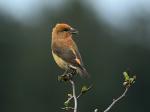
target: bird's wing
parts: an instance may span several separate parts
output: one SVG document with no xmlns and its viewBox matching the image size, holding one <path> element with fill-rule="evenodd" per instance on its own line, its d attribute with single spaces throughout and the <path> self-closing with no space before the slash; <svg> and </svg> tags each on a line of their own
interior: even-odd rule
<svg viewBox="0 0 150 112">
<path fill-rule="evenodd" d="M 79 52 L 78 49 L 74 50 L 73 48 L 63 48 L 56 46 L 58 47 L 53 47 L 53 52 L 58 56 L 67 62 L 74 66 L 81 68 L 83 65 L 83 63 Z"/>
</svg>

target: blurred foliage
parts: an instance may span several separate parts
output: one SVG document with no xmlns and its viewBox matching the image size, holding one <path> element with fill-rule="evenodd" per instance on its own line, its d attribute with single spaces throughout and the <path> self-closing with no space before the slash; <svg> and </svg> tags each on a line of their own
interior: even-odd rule
<svg viewBox="0 0 150 112">
<path fill-rule="evenodd" d="M 86 67 L 92 78 L 85 80 L 79 77 L 77 81 L 80 86 L 88 83 L 93 84 L 93 90 L 87 95 L 80 99 L 79 107 L 81 112 L 87 112 L 96 108 L 103 109 L 107 106 L 116 94 L 122 91 L 121 85 L 122 76 L 116 74 L 121 74 L 125 69 L 138 76 L 137 86 L 132 88 L 124 102 L 119 104 L 112 109 L 112 112 L 133 112 L 131 111 L 139 112 L 148 111 L 149 101 L 148 102 L 150 91 L 149 92 L 150 80 L 149 82 L 150 74 L 150 69 L 149 71 L 150 64 L 149 60 L 150 54 L 150 49 L 148 46 L 149 41 L 147 39 L 150 35 L 146 25 L 150 22 L 149 16 L 147 16 L 143 19 L 138 17 L 134 23 L 133 27 L 125 31 L 120 29 L 116 29 L 106 24 L 102 21 L 98 20 L 97 15 L 90 8 L 83 5 L 78 1 L 70 1 L 64 9 L 59 10 L 50 10 L 45 8 L 43 11 L 43 21 L 39 21 L 39 25 L 34 24 L 26 25 L 21 23 L 4 13 L 0 13 L 0 49 L 1 53 L 0 58 L 0 69 L 1 67 L 0 84 L 1 91 L 0 93 L 1 99 L 0 101 L 1 105 L 0 112 L 62 112 L 60 108 L 68 91 L 69 87 L 63 83 L 58 83 L 57 76 L 63 73 L 57 66 L 53 60 L 50 47 L 52 26 L 59 22 L 65 22 L 79 30 L 79 35 L 75 39 L 78 45 Z M 140 41 L 134 41 L 128 38 L 131 37 L 138 38 Z M 143 43 L 145 44 L 139 44 L 139 42 Z"/>
</svg>

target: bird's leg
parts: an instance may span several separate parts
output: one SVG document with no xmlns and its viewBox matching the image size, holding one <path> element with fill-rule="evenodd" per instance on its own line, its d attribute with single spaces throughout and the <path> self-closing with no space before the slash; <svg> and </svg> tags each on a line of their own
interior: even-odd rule
<svg viewBox="0 0 150 112">
<path fill-rule="evenodd" d="M 65 82 L 70 80 L 70 78 L 71 80 L 73 76 L 73 72 L 71 67 L 67 67 L 69 68 L 65 70 L 65 71 L 62 75 L 58 76 L 58 80 L 61 81 L 65 81 Z"/>
<path fill-rule="evenodd" d="M 77 70 L 75 68 L 71 67 L 69 67 L 69 72 L 72 76 L 72 77 L 77 74 Z"/>
<path fill-rule="evenodd" d="M 73 68 L 69 66 L 68 67 L 68 68 L 66 72 L 66 74 L 69 80 L 71 79 L 71 81 L 74 75 L 76 70 Z"/>
<path fill-rule="evenodd" d="M 73 76 L 77 74 L 77 70 L 74 68 L 70 66 L 68 66 L 68 70 L 67 68 L 64 73 L 62 75 L 58 76 L 58 80 L 61 81 L 66 81 L 64 82 L 71 80 L 72 80 Z"/>
<path fill-rule="evenodd" d="M 63 76 L 68 74 L 68 69 L 66 69 L 64 73 L 61 75 Z"/>
</svg>

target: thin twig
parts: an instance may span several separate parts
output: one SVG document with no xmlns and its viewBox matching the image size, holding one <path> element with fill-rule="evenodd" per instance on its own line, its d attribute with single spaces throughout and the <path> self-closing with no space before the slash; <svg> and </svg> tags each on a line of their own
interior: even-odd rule
<svg viewBox="0 0 150 112">
<path fill-rule="evenodd" d="M 70 102 L 73 98 L 73 96 L 69 97 L 71 98 L 68 98 L 67 102 Z M 81 95 L 82 97 L 82 91 L 76 98 L 78 99 Z"/>
<path fill-rule="evenodd" d="M 107 112 L 120 100 L 125 96 L 128 90 L 128 87 L 126 87 L 126 88 L 122 95 L 116 99 L 114 99 L 112 103 L 106 108 L 107 109 L 102 112 Z"/>
<path fill-rule="evenodd" d="M 73 95 L 72 93 L 74 100 L 74 112 L 77 112 L 77 99 L 75 89 L 75 85 L 74 81 L 70 80 L 70 82 L 72 85 Z"/>
<path fill-rule="evenodd" d="M 81 93 L 77 96 L 77 100 L 81 95 L 82 97 L 82 92 L 79 92 Z"/>
<path fill-rule="evenodd" d="M 74 110 L 74 108 L 70 107 L 64 107 L 60 109 L 67 110 Z"/>
</svg>

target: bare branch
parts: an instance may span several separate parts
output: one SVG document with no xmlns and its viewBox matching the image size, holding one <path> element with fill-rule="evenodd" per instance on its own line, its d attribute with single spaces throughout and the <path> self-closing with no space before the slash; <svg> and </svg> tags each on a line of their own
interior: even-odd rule
<svg viewBox="0 0 150 112">
<path fill-rule="evenodd" d="M 66 102 L 70 102 L 73 98 L 73 96 L 72 96 L 69 98 L 68 99 Z M 82 96 L 82 92 L 80 92 L 80 94 L 76 97 L 77 99 Z"/>
<path fill-rule="evenodd" d="M 75 85 L 74 81 L 70 80 L 70 82 L 72 85 L 73 95 L 72 93 L 74 100 L 74 112 L 77 112 L 77 98 L 75 90 Z"/>
<path fill-rule="evenodd" d="M 60 109 L 67 110 L 74 110 L 74 108 L 70 107 L 64 107 Z"/>
<path fill-rule="evenodd" d="M 82 97 L 82 92 L 79 92 L 81 93 L 77 96 L 77 100 L 81 95 Z"/>
<path fill-rule="evenodd" d="M 105 108 L 107 109 L 103 111 L 106 112 L 108 112 L 115 104 L 125 96 L 128 90 L 128 87 L 126 87 L 126 88 L 122 95 L 116 99 L 114 99 L 112 103 L 107 107 L 109 108 Z"/>
<path fill-rule="evenodd" d="M 82 88 L 80 94 L 76 96 L 75 85 L 74 81 L 73 80 L 73 75 L 75 74 L 69 73 L 67 74 L 65 74 L 59 77 L 60 80 L 67 82 L 67 81 L 71 83 L 72 87 L 72 94 L 68 94 L 68 98 L 67 101 L 64 102 L 65 107 L 60 109 L 67 110 L 73 110 L 73 112 L 77 112 L 77 106 L 78 104 L 77 99 L 82 96 L 82 95 L 88 91 L 93 87 L 91 86 L 87 88 L 88 87 L 84 86 Z M 130 77 L 129 76 L 127 72 L 124 72 L 123 74 L 125 79 L 123 83 L 123 85 L 125 88 L 124 92 L 116 99 L 113 99 L 113 102 L 102 112 L 107 112 L 118 102 L 123 98 L 125 97 L 126 93 L 127 93 L 129 88 L 135 83 L 136 76 Z M 75 101 L 74 102 L 74 107 L 72 107 L 68 106 L 68 105 L 71 100 Z M 99 110 L 97 108 L 93 111 L 95 112 L 98 112 Z"/>
</svg>

